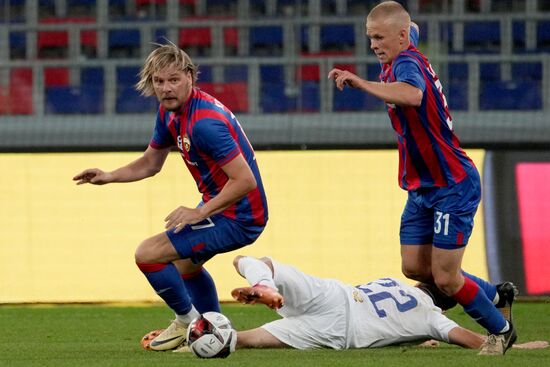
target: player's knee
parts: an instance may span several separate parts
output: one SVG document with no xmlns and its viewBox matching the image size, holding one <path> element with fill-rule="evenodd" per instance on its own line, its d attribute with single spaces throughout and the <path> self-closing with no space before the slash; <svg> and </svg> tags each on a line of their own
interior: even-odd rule
<svg viewBox="0 0 550 367">
<path fill-rule="evenodd" d="M 138 246 L 135 252 L 135 259 L 136 263 L 141 264 L 148 264 L 156 262 L 158 260 L 155 255 L 151 248 L 151 247 L 147 240 L 145 240 Z"/>
<path fill-rule="evenodd" d="M 434 277 L 434 281 L 437 287 L 448 296 L 451 296 L 458 292 L 460 285 L 459 281 L 449 274 L 441 273 Z"/>
<path fill-rule="evenodd" d="M 404 263 L 402 266 L 402 271 L 403 275 L 409 279 L 415 280 L 421 282 L 429 283 L 430 282 L 432 277 L 430 272 L 428 268 L 428 271 L 419 269 L 416 267 L 408 266 Z"/>
</svg>

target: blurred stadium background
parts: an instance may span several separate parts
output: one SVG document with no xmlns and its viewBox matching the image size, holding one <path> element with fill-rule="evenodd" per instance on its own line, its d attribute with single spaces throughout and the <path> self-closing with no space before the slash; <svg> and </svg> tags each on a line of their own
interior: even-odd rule
<svg viewBox="0 0 550 367">
<path fill-rule="evenodd" d="M 142 238 L 162 230 L 161 220 L 177 202 L 174 196 L 157 201 L 166 191 L 192 202 L 186 195 L 195 191 L 191 184 L 174 189 L 184 167 L 169 168 L 177 173 L 156 178 L 157 192 L 146 183 L 122 188 L 73 189 L 70 177 L 89 165 L 102 164 L 111 169 L 136 157 L 120 151 L 143 151 L 150 138 L 156 106 L 155 99 L 142 97 L 133 89 L 141 64 L 156 42 L 172 41 L 185 49 L 200 67 L 198 86 L 214 95 L 236 113 L 264 164 L 271 209 L 270 228 L 251 252 L 274 255 L 309 271 L 341 278 L 348 268 L 346 261 L 327 270 L 328 262 L 334 262 L 334 247 L 348 248 L 342 256 L 359 274 L 343 280 L 356 281 L 365 276 L 358 266 L 367 266 L 374 276 L 399 275 L 398 222 L 404 199 L 395 182 L 396 164 L 395 138 L 382 103 L 364 93 L 349 89 L 339 93 L 325 78 L 332 66 L 344 67 L 374 81 L 380 69 L 365 37 L 365 17 L 377 0 L 0 0 L 0 147 L 2 220 L 0 236 L 1 302 L 129 300 L 156 299 L 132 264 L 133 250 Z M 506 277 L 519 284 L 524 295 L 550 295 L 550 248 L 550 149 L 550 0 L 400 0 L 420 27 L 420 48 L 429 58 L 443 84 L 458 135 L 473 156 L 484 175 L 484 204 L 473 238 L 477 250 L 470 249 L 466 260 L 470 270 L 498 282 Z M 223 270 L 213 272 L 220 288 L 230 288 L 239 279 L 225 276 L 232 269 L 224 256 Z M 103 278 L 120 280 L 117 290 L 96 288 Z M 340 236 L 329 231 L 337 207 Z M 51 282 L 67 285 L 52 295 Z M 150 219 L 133 223 L 142 211 Z M 117 298 L 123 288 L 129 293 Z"/>
</svg>

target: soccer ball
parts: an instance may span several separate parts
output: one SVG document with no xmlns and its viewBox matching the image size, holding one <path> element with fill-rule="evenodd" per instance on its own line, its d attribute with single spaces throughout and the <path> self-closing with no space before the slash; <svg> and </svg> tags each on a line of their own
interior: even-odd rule
<svg viewBox="0 0 550 367">
<path fill-rule="evenodd" d="M 188 327 L 187 336 L 187 340 L 188 346 L 192 353 L 201 358 L 225 358 L 235 350 L 237 339 L 237 334 L 230 321 L 227 317 L 217 312 L 206 312 L 193 320 Z"/>
</svg>

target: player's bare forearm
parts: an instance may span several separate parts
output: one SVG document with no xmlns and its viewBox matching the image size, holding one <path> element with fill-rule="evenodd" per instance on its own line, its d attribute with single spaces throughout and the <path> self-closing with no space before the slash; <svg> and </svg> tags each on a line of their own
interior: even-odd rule
<svg viewBox="0 0 550 367">
<path fill-rule="evenodd" d="M 169 148 L 159 150 L 148 147 L 148 148 L 141 157 L 130 163 L 111 172 L 113 181 L 111 182 L 132 182 L 141 180 L 155 175 L 161 170 L 164 163 L 169 152 Z"/>
<path fill-rule="evenodd" d="M 449 333 L 449 339 L 450 343 L 455 344 L 461 346 L 465 348 L 475 349 L 479 349 L 485 340 L 487 338 L 483 335 L 461 327 L 454 327 Z"/>
<path fill-rule="evenodd" d="M 423 92 L 419 89 L 409 84 L 403 82 L 383 83 L 363 80 L 357 87 L 382 100 L 388 103 L 391 103 L 400 106 L 408 106 L 417 107 L 421 104 L 423 96 Z"/>
<path fill-rule="evenodd" d="M 336 86 L 339 90 L 343 90 L 346 86 L 360 89 L 386 102 L 401 106 L 411 106 L 415 107 L 420 106 L 423 96 L 423 92 L 419 89 L 409 84 L 402 82 L 398 82 L 386 83 L 367 81 L 348 71 L 335 68 L 328 73 L 328 79 L 334 80 Z"/>
</svg>

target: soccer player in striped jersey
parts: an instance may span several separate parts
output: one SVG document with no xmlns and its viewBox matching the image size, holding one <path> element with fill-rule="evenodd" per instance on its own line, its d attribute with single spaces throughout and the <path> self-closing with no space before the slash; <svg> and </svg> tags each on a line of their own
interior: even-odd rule
<svg viewBox="0 0 550 367">
<path fill-rule="evenodd" d="M 85 170 L 74 177 L 78 184 L 88 183 L 98 185 L 116 182 L 133 182 L 153 176 L 161 170 L 170 151 L 175 146 L 195 181 L 203 200 L 195 207 L 179 206 L 165 217 L 165 231 L 144 240 L 138 247 L 135 254 L 136 263 L 156 292 L 175 313 L 176 318 L 166 330 L 152 341 L 151 348 L 155 350 L 175 349 L 185 340 L 187 325 L 200 313 L 220 310 L 215 284 L 203 264 L 216 254 L 234 250 L 254 242 L 262 232 L 268 219 L 267 201 L 254 151 L 237 119 L 230 110 L 213 97 L 195 87 L 197 76 L 197 68 L 186 53 L 172 43 L 159 46 L 150 53 L 140 73 L 140 80 L 136 86 L 145 96 L 155 95 L 160 103 L 153 135 L 148 147 L 140 158 L 111 172 L 106 172 L 96 168 Z"/>
<path fill-rule="evenodd" d="M 480 354 L 503 354 L 516 341 L 516 333 L 509 316 L 507 320 L 494 305 L 505 306 L 509 311 L 514 298 L 514 286 L 508 282 L 498 286 L 508 288 L 506 300 L 499 299 L 498 287 L 461 270 L 461 265 L 465 249 L 473 228 L 473 220 L 481 198 L 480 177 L 474 164 L 462 149 L 453 130 L 452 122 L 440 81 L 425 56 L 415 47 L 418 41 L 419 31 L 404 8 L 398 2 L 388 1 L 375 6 L 366 18 L 366 32 L 373 50 L 381 64 L 380 82 L 367 81 L 348 71 L 335 68 L 329 72 L 328 78 L 334 80 L 336 87 L 341 90 L 346 86 L 358 88 L 383 100 L 386 104 L 392 126 L 397 134 L 399 158 L 399 186 L 408 191 L 408 198 L 401 220 L 400 236 L 403 273 L 409 278 L 424 282 L 434 282 L 442 291 L 451 296 L 464 307 L 465 311 L 491 333 Z"/>
</svg>

